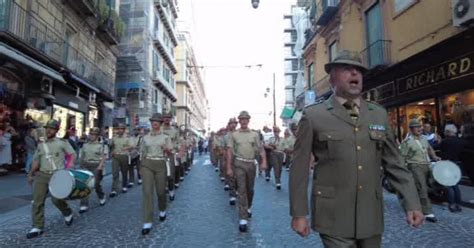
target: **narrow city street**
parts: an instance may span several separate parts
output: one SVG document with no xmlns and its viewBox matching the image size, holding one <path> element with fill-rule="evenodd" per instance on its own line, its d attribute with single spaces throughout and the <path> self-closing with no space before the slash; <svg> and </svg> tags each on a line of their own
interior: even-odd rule
<svg viewBox="0 0 474 248">
<path fill-rule="evenodd" d="M 25 236 L 31 225 L 31 207 L 26 205 L 0 215 L 0 247 L 139 247 L 143 246 L 158 247 L 322 247 L 319 237 L 313 234 L 307 238 L 301 238 L 294 233 L 289 226 L 287 178 L 288 172 L 284 172 L 283 189 L 279 191 L 275 190 L 272 183 L 266 182 L 262 176 L 256 178 L 256 193 L 249 233 L 240 234 L 237 227 L 238 219 L 236 208 L 228 204 L 227 193 L 223 190 L 223 186 L 209 161 L 209 156 L 196 156 L 195 165 L 179 189 L 175 201 L 170 204 L 167 221 L 158 225 L 158 216 L 155 212 L 155 226 L 150 235 L 144 237 L 140 234 L 141 224 L 141 187 L 135 187 L 125 194 L 109 200 L 104 207 L 100 207 L 94 194 L 90 211 L 82 215 L 78 215 L 78 201 L 70 202 L 74 212 L 74 222 L 72 226 L 66 227 L 58 210 L 47 199 L 46 210 L 46 224 L 44 236 L 35 239 L 27 240 Z M 440 220 L 437 224 L 427 223 L 419 230 L 413 230 L 405 224 L 402 211 L 395 196 L 387 193 L 385 199 L 386 206 L 385 221 L 386 228 L 383 240 L 383 247 L 474 247 L 474 210 L 466 208 L 459 214 L 451 214 L 446 207 L 435 206 L 434 210 Z M 111 177 L 107 176 L 103 183 L 108 193 L 110 189 Z"/>
</svg>

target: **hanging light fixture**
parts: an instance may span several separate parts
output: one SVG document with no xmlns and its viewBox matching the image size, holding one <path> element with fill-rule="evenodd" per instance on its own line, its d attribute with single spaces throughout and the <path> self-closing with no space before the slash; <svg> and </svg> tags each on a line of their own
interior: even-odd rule
<svg viewBox="0 0 474 248">
<path fill-rule="evenodd" d="M 251 0 L 252 6 L 252 7 L 256 9 L 257 7 L 258 9 L 259 1 L 260 0 Z"/>
</svg>

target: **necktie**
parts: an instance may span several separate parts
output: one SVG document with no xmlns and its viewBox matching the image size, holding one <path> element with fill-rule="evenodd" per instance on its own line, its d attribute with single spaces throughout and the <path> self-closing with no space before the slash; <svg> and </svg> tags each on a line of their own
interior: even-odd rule
<svg viewBox="0 0 474 248">
<path fill-rule="evenodd" d="M 356 109 L 356 103 L 350 100 L 346 102 L 342 105 L 345 107 L 349 114 L 351 118 L 355 121 L 358 119 L 358 115 L 359 115 Z"/>
</svg>

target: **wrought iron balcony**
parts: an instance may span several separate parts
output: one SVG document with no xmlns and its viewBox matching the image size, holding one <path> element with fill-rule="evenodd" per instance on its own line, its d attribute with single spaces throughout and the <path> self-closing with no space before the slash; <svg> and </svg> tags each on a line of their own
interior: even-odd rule
<svg viewBox="0 0 474 248">
<path fill-rule="evenodd" d="M 316 24 L 319 25 L 323 26 L 328 24 L 329 22 L 337 12 L 338 10 L 339 0 L 321 0 L 319 1 L 317 10 L 322 12 L 321 13 L 317 18 L 317 20 Z"/>
<path fill-rule="evenodd" d="M 364 65 L 365 65 L 370 69 L 380 65 L 388 65 L 391 63 L 390 48 L 391 41 L 389 40 L 377 40 L 361 51 L 361 55 Z"/>
<path fill-rule="evenodd" d="M 69 6 L 80 13 L 81 13 L 87 16 L 91 16 L 98 17 L 99 11 L 98 6 L 99 0 L 63 0 L 63 3 L 69 4 Z"/>
</svg>

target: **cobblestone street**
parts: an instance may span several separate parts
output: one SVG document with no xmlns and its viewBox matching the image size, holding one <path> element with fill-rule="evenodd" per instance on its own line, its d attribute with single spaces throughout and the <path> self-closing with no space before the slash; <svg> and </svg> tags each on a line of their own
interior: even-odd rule
<svg viewBox="0 0 474 248">
<path fill-rule="evenodd" d="M 90 211 L 82 215 L 78 215 L 78 201 L 70 202 L 73 208 L 75 220 L 72 226 L 66 227 L 61 216 L 48 199 L 46 206 L 46 224 L 44 236 L 27 241 L 25 234 L 31 227 L 31 207 L 27 205 L 4 214 L 0 215 L 0 247 L 139 247 L 143 246 L 162 247 L 322 247 L 318 236 L 314 234 L 304 240 L 291 231 L 288 207 L 287 172 L 284 172 L 283 189 L 279 191 L 275 190 L 273 183 L 265 182 L 263 177 L 257 177 L 255 201 L 249 233 L 241 234 L 238 230 L 238 218 L 236 208 L 228 204 L 228 196 L 209 162 L 208 156 L 196 157 L 195 165 L 178 190 L 175 201 L 169 205 L 167 220 L 160 225 L 155 211 L 155 225 L 150 235 L 144 237 L 140 234 L 141 226 L 141 188 L 133 187 L 129 192 L 109 200 L 104 207 L 99 207 L 95 194 L 92 198 Z M 438 224 L 427 223 L 419 230 L 412 230 L 405 223 L 403 214 L 395 196 L 386 193 L 385 198 L 386 205 L 385 222 L 386 228 L 383 240 L 383 247 L 474 247 L 474 210 L 466 208 L 459 214 L 452 214 L 443 206 L 435 206 L 434 210 L 440 220 Z M 110 189 L 111 177 L 107 176 L 103 184 L 108 193 Z"/>
</svg>

